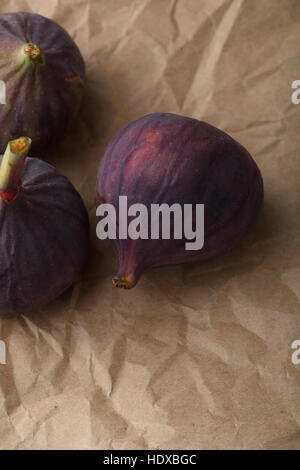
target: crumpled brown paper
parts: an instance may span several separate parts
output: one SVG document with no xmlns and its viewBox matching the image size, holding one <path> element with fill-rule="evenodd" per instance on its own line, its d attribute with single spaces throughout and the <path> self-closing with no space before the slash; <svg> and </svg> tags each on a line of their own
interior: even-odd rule
<svg viewBox="0 0 300 470">
<path fill-rule="evenodd" d="M 0 337 L 7 346 L 7 364 L 0 367 L 0 448 L 7 449 L 300 449 L 300 366 L 292 363 L 291 343 L 300 337 L 300 248 L 299 244 L 300 106 L 291 103 L 291 83 L 300 77 L 300 3 L 292 0 L 116 0 L 50 0 L 46 1 L 1 0 L 0 13 L 21 10 L 36 12 L 52 18 L 66 28 L 78 44 L 86 61 L 88 82 L 82 110 L 69 135 L 45 158 L 70 178 L 83 197 L 92 223 L 92 255 L 83 280 L 42 311 L 14 318 L 0 318 Z M 132 292 L 114 289 L 111 282 L 115 259 L 109 243 L 97 241 L 95 234 L 94 186 L 98 164 L 109 140 L 122 125 L 144 114 L 157 111 L 174 112 L 205 120 L 228 132 L 250 151 L 261 169 L 265 185 L 265 204 L 256 226 L 244 242 L 229 254 L 211 262 L 149 271 Z"/>
</svg>

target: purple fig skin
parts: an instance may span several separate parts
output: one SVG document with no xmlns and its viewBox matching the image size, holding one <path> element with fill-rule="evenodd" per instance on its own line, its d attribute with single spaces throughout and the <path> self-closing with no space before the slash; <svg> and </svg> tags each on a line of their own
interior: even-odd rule
<svg viewBox="0 0 300 470">
<path fill-rule="evenodd" d="M 68 179 L 58 172 L 54 167 L 36 158 L 27 157 L 25 163 L 22 174 L 22 183 L 15 198 L 11 201 L 7 202 L 0 198 L 0 314 L 18 314 L 37 309 L 41 307 L 57 297 L 81 277 L 89 252 L 89 221 L 87 212 L 80 196 Z"/>
<path fill-rule="evenodd" d="M 0 78 L 6 84 L 6 104 L 0 104 L 0 153 L 4 152 L 7 142 L 25 134 L 33 140 L 32 155 L 56 143 L 66 132 L 79 109 L 83 95 L 85 80 L 85 65 L 78 48 L 67 32 L 53 21 L 38 14 L 19 12 L 0 15 Z M 34 50 L 31 44 L 37 46 Z M 24 55 L 24 46 L 26 50 Z"/>
<path fill-rule="evenodd" d="M 107 203 L 113 204 L 118 215 L 119 196 L 127 196 L 129 205 L 142 202 L 150 212 L 151 203 L 162 204 L 204 204 L 204 247 L 197 251 L 185 250 L 185 240 L 118 239 L 112 240 L 117 260 L 117 270 L 113 281 L 117 287 L 130 288 L 134 286 L 143 272 L 149 268 L 190 262 L 207 260 L 228 252 L 242 240 L 256 220 L 263 201 L 263 181 L 258 167 L 246 149 L 224 132 L 209 124 L 194 119 L 173 114 L 158 113 L 145 116 L 123 127 L 109 143 L 100 165 L 96 187 L 96 204 Z"/>
</svg>

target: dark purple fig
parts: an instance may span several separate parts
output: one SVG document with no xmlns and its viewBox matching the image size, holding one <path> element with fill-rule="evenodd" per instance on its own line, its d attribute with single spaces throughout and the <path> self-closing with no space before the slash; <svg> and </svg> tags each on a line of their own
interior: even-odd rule
<svg viewBox="0 0 300 470">
<path fill-rule="evenodd" d="M 0 313 L 20 313 L 39 308 L 58 296 L 80 278 L 84 266 L 87 259 L 89 247 L 89 222 L 87 213 L 81 198 L 70 182 L 52 166 L 36 158 L 26 157 L 30 146 L 31 140 L 25 136 L 9 143 L 4 156 L 0 158 L 1 163 L 0 172 Z"/>
<path fill-rule="evenodd" d="M 207 260 L 228 251 L 241 241 L 255 221 L 262 205 L 263 197 L 263 182 L 258 168 L 247 150 L 225 133 L 209 124 L 191 118 L 170 114 L 150 114 L 128 124 L 120 130 L 108 145 L 100 166 L 96 189 L 97 204 L 106 203 L 115 206 L 117 216 L 119 212 L 119 196 L 126 196 L 128 207 L 137 203 L 145 205 L 150 215 L 152 204 L 188 204 L 193 204 L 192 220 L 195 224 L 195 208 L 197 204 L 204 204 L 204 246 L 198 250 L 186 250 L 187 239 L 183 236 L 179 239 L 153 239 L 148 231 L 149 239 L 120 239 L 117 232 L 117 237 L 113 242 L 117 259 L 117 269 L 114 282 L 117 287 L 130 288 L 134 286 L 143 272 L 152 267 Z M 174 220 L 172 220 L 171 234 L 174 227 Z"/>
<path fill-rule="evenodd" d="M 72 39 L 64 29 L 51 20 L 40 15 L 23 12 L 0 14 L 0 79 L 6 84 L 6 104 L 0 104 L 0 152 L 4 152 L 7 142 L 21 135 L 27 135 L 33 140 L 33 151 L 43 149 L 56 142 L 66 131 L 79 108 L 83 93 L 85 78 L 85 67 L 80 51 Z"/>
</svg>

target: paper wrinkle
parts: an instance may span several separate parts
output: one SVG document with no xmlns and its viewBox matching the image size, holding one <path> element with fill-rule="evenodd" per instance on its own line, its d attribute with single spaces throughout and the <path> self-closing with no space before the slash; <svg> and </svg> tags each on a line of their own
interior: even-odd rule
<svg viewBox="0 0 300 470">
<path fill-rule="evenodd" d="M 235 0 L 229 4 L 228 9 L 222 18 L 218 26 L 214 31 L 210 45 L 204 53 L 201 61 L 199 64 L 194 76 L 185 100 L 183 104 L 183 109 L 190 110 L 189 105 L 189 101 L 191 101 L 191 95 L 193 100 L 195 93 L 195 89 L 204 91 L 208 91 L 205 101 L 203 105 L 202 112 L 205 112 L 208 105 L 214 92 L 214 72 L 218 63 L 223 50 L 230 35 L 233 27 L 238 18 L 242 2 L 242 0 Z"/>
<path fill-rule="evenodd" d="M 38 312 L 11 318 L 0 317 L 0 338 L 7 346 L 7 365 L 0 365 L 0 448 L 8 449 L 300 449 L 300 368 L 291 361 L 291 343 L 300 337 L 300 270 L 299 220 L 300 142 L 299 136 L 300 108 L 291 103 L 291 83 L 299 77 L 300 45 L 299 41 L 300 9 L 292 0 L 267 2 L 235 0 L 125 0 L 96 2 L 92 0 L 37 1 L 6 0 L 1 3 L 0 12 L 23 10 L 34 11 L 52 18 L 68 30 L 79 46 L 86 61 L 87 88 L 81 111 L 68 136 L 44 157 L 72 181 L 83 197 L 91 222 L 91 256 L 83 278 L 58 299 Z M 96 239 L 95 226 L 94 188 L 98 165 L 109 140 L 122 125 L 144 114 L 161 111 L 180 113 L 204 120 L 228 132 L 251 152 L 262 172 L 265 186 L 264 207 L 255 227 L 239 247 L 221 258 L 204 263 L 153 270 L 145 274 L 132 292 L 117 290 L 110 284 L 116 262 L 110 244 Z"/>
</svg>

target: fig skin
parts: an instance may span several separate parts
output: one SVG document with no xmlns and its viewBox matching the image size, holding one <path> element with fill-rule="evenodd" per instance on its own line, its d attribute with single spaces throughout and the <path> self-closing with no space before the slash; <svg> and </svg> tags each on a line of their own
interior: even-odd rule
<svg viewBox="0 0 300 470">
<path fill-rule="evenodd" d="M 151 203 L 162 204 L 204 204 L 204 246 L 200 251 L 185 250 L 185 240 L 120 239 L 112 240 L 117 260 L 117 270 L 113 282 L 117 287 L 130 288 L 134 286 L 143 272 L 149 268 L 210 259 L 229 251 L 242 240 L 256 220 L 263 201 L 263 181 L 259 170 L 254 160 L 246 149 L 224 132 L 207 123 L 174 114 L 157 113 L 144 116 L 122 128 L 109 143 L 99 167 L 96 189 L 96 205 L 104 202 L 114 205 L 118 217 L 119 196 L 127 196 L 128 207 L 136 202 L 146 205 L 149 214 Z"/>
<path fill-rule="evenodd" d="M 0 79 L 6 83 L 6 104 L 0 104 L 0 153 L 4 152 L 7 142 L 22 135 L 27 135 L 33 140 L 31 156 L 47 148 L 58 141 L 66 132 L 79 109 L 83 95 L 85 80 L 85 66 L 79 49 L 67 32 L 53 21 L 40 15 L 23 12 L 9 13 L 0 15 Z"/>
<path fill-rule="evenodd" d="M 1 191 L 0 204 L 0 314 L 15 314 L 22 313 L 39 308 L 56 298 L 80 278 L 89 253 L 89 221 L 86 209 L 80 196 L 68 179 L 53 167 L 40 159 L 27 157 L 23 169 L 17 190 Z M 8 201 L 2 198 L 8 194 L 13 194 L 12 200 Z M 3 157 L 1 155 L 0 160 L 2 164 Z"/>
</svg>

